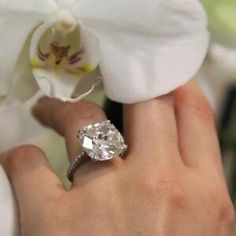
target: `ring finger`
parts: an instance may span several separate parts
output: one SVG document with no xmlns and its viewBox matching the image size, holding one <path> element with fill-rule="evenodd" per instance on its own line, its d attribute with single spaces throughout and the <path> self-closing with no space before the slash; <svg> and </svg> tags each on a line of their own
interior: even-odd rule
<svg viewBox="0 0 236 236">
<path fill-rule="evenodd" d="M 78 154 L 82 152 L 82 148 L 78 140 L 77 136 L 78 130 L 91 124 L 97 123 L 106 120 L 106 116 L 103 110 L 97 105 L 93 103 L 85 101 L 82 101 L 78 103 L 64 103 L 56 99 L 50 98 L 45 97 L 39 101 L 33 109 L 33 113 L 36 118 L 44 125 L 52 128 L 61 135 L 65 137 L 69 161 L 73 161 Z M 82 173 L 86 172 L 87 177 L 88 176 L 88 172 L 91 173 L 91 167 L 94 171 L 94 167 L 95 168 L 100 171 L 101 167 L 98 163 L 92 163 L 90 162 L 78 171 L 76 171 L 76 176 L 80 178 L 85 175 Z M 117 165 L 123 160 L 117 157 L 108 162 L 104 163 L 102 169 L 106 169 L 112 166 Z"/>
</svg>

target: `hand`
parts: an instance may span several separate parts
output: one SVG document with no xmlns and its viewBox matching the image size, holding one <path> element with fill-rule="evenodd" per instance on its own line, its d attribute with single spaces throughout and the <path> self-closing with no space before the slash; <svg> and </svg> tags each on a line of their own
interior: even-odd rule
<svg viewBox="0 0 236 236">
<path fill-rule="evenodd" d="M 193 81 L 170 95 L 133 105 L 124 105 L 125 138 L 129 146 L 125 159 L 116 158 L 111 161 L 100 164 L 89 162 L 79 168 L 74 177 L 74 182 L 70 190 L 66 190 L 61 181 L 54 173 L 44 153 L 39 149 L 33 146 L 23 146 L 2 154 L 0 158 L 14 189 L 19 207 L 22 236 L 67 236 L 72 235 L 95 236 L 153 236 L 159 235 L 164 236 L 197 236 L 201 235 L 212 236 L 231 236 L 234 217 L 234 211 L 227 190 L 222 169 L 220 153 L 214 125 L 214 115 L 204 97 Z M 104 112 L 97 106 L 88 102 L 80 102 L 76 104 L 63 103 L 54 99 L 44 98 L 34 107 L 34 115 L 45 125 L 51 127 L 65 137 L 68 152 L 69 160 L 73 159 L 80 149 L 76 134 L 79 128 L 106 119 Z"/>
</svg>

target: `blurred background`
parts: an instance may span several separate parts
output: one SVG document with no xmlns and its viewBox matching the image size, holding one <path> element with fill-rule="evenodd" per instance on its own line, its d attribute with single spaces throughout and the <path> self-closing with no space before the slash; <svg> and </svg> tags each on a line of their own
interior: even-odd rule
<svg viewBox="0 0 236 236">
<path fill-rule="evenodd" d="M 232 199 L 236 204 L 236 0 L 201 0 L 206 9 L 209 19 L 209 26 L 211 34 L 211 42 L 208 55 L 204 64 L 200 72 L 200 76 L 210 91 L 206 91 L 216 112 L 218 129 L 222 151 L 225 173 Z"/>
<path fill-rule="evenodd" d="M 236 203 L 236 0 L 201 0 L 206 10 L 209 17 L 209 27 L 211 34 L 211 41 L 209 51 L 205 61 L 197 76 L 200 83 L 216 113 L 218 130 L 219 134 L 222 152 L 222 160 L 224 165 L 225 173 L 229 189 L 233 202 Z M 63 139 L 53 132 L 40 126 L 30 115 L 30 108 L 37 98 L 35 98 L 17 109 L 11 110 L 0 116 L 0 135 L 0 152 L 2 152 L 7 149 L 20 144 L 31 143 L 41 147 L 48 155 L 51 163 L 54 167 L 58 175 L 68 184 L 65 178 L 65 174 L 68 167 L 68 162 L 66 156 L 66 152 Z M 119 109 L 119 106 L 105 102 L 104 96 L 99 89 L 95 95 L 88 99 L 96 102 L 102 105 L 105 103 L 109 111 L 112 112 L 112 109 Z"/>
</svg>

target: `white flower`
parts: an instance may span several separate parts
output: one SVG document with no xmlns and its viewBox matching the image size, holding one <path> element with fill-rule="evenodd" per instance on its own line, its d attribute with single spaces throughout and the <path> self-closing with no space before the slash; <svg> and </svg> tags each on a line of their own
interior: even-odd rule
<svg viewBox="0 0 236 236">
<path fill-rule="evenodd" d="M 39 88 L 47 95 L 70 101 L 77 100 L 83 97 L 83 93 L 78 99 L 73 96 L 82 78 L 88 73 L 94 73 L 101 72 L 105 89 L 107 96 L 116 101 L 126 103 L 133 103 L 148 99 L 168 93 L 186 82 L 194 75 L 201 65 L 207 49 L 209 39 L 206 16 L 198 0 L 121 0 L 117 1 L 103 0 L 0 0 L 0 100 L 19 100 L 24 101 L 33 96 Z M 85 94 L 90 91 L 84 91 Z"/>
<path fill-rule="evenodd" d="M 13 191 L 9 180 L 5 172 L 1 166 L 0 164 L 0 210 L 1 208 L 0 215 L 0 235 L 9 236 L 19 236 L 20 229 L 19 226 L 18 212 L 17 205 Z"/>
</svg>

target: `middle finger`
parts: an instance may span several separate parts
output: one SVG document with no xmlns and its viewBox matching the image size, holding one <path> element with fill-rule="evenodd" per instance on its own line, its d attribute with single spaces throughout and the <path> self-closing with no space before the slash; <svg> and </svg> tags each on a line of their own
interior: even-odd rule
<svg viewBox="0 0 236 236">
<path fill-rule="evenodd" d="M 126 139 L 128 143 L 131 156 L 135 157 L 147 157 L 145 158 L 140 158 L 140 161 L 151 161 L 151 163 L 170 163 L 174 164 L 181 159 L 179 156 L 178 161 L 176 157 L 178 152 L 178 139 L 176 122 L 173 102 L 172 97 L 170 95 L 131 105 L 124 105 L 125 125 L 125 131 Z"/>
</svg>

